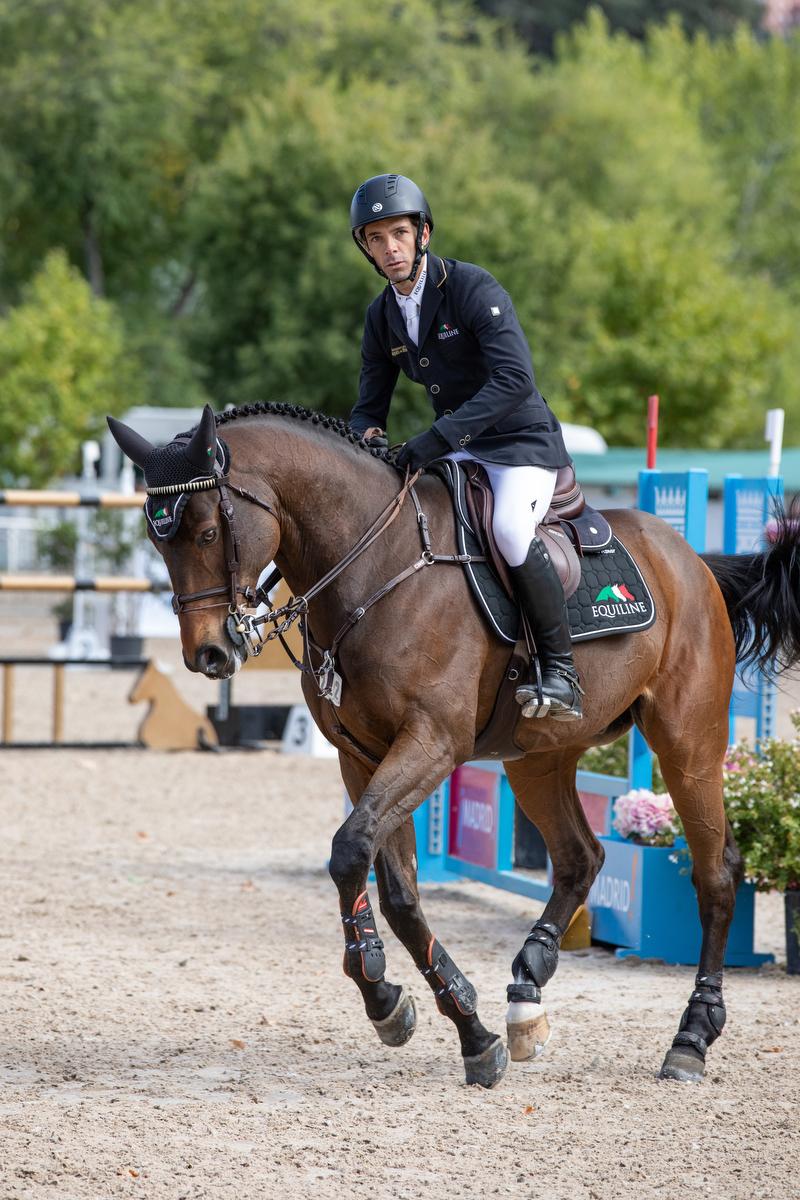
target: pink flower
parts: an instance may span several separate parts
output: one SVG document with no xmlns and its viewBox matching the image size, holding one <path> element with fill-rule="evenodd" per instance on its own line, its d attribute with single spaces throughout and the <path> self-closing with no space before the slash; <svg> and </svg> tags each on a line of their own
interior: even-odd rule
<svg viewBox="0 0 800 1200">
<path fill-rule="evenodd" d="M 677 816 L 670 797 L 665 794 L 656 794 L 648 789 L 633 789 L 615 800 L 613 828 L 624 837 L 633 837 L 646 841 L 652 840 L 667 834 L 674 833 Z"/>
</svg>

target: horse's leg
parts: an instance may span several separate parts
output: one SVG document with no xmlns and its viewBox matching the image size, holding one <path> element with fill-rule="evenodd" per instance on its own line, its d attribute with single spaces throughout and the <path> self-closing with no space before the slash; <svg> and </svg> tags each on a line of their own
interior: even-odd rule
<svg viewBox="0 0 800 1200">
<path fill-rule="evenodd" d="M 413 820 L 411 816 L 387 836 L 375 858 L 375 868 L 381 911 L 395 934 L 408 951 L 433 990 L 439 1011 L 453 1021 L 459 1036 L 467 1082 L 491 1088 L 502 1079 L 507 1063 L 507 1054 L 499 1036 L 486 1030 L 478 1018 L 476 992 L 431 932 L 421 908 L 416 875 L 416 842 Z M 362 993 L 366 1010 L 381 1040 L 387 1045 L 401 1045 L 411 1037 L 416 1025 L 416 1013 L 413 1000 L 404 989 L 376 977 L 377 970 L 366 971 L 360 954 L 357 958 L 349 947 L 351 923 L 346 920 L 349 910 L 345 910 L 345 972 L 353 978 Z M 352 757 L 340 754 L 342 774 L 353 804 L 357 804 L 370 786 L 372 772 Z M 363 893 L 356 898 L 357 906 L 366 897 Z"/>
<path fill-rule="evenodd" d="M 692 879 L 697 893 L 702 932 L 702 944 L 695 986 L 680 1022 L 679 1031 L 665 1057 L 659 1077 L 692 1082 L 703 1078 L 707 1047 L 721 1034 L 726 1015 L 722 991 L 722 972 L 726 942 L 734 910 L 736 891 L 743 874 L 742 860 L 723 808 L 722 767 L 728 739 L 728 708 L 722 699 L 715 714 L 707 696 L 692 708 L 692 690 L 710 691 L 707 678 L 692 684 L 688 671 L 680 681 L 680 700 L 690 708 L 679 708 L 674 694 L 669 701 L 655 688 L 638 702 L 636 717 L 652 749 L 657 753 L 665 783 L 683 823 L 693 862 Z M 668 720 L 658 713 L 692 712 L 692 736 L 687 736 L 686 721 Z"/>
<path fill-rule="evenodd" d="M 603 861 L 604 853 L 588 824 L 575 786 L 575 775 L 578 753 L 570 750 L 537 753 L 523 759 L 503 764 L 519 806 L 542 833 L 553 865 L 553 889 L 542 916 L 536 921 L 512 965 L 514 982 L 507 989 L 509 1004 L 507 1020 L 509 1050 L 513 1061 L 524 1061 L 540 1055 L 549 1037 L 549 1025 L 544 1007 L 541 1003 L 541 990 L 555 973 L 560 941 L 577 909 L 585 900 Z"/>
</svg>

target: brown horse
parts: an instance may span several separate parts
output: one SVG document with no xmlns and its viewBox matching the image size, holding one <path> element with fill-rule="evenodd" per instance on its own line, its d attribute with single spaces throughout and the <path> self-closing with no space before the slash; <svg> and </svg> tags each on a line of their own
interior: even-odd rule
<svg viewBox="0 0 800 1200">
<path fill-rule="evenodd" d="M 412 811 L 458 766 L 472 757 L 477 736 L 488 723 L 510 653 L 486 628 L 460 568 L 420 559 L 420 521 L 412 502 L 391 508 L 403 482 L 395 469 L 340 422 L 284 405 L 257 405 L 216 417 L 222 465 L 213 470 L 215 419 L 209 408 L 196 432 L 160 451 L 117 422 L 110 422 L 121 447 L 144 469 L 150 492 L 185 495 L 171 539 L 159 542 L 175 590 L 186 666 L 213 679 L 227 678 L 242 664 L 240 594 L 250 602 L 262 566 L 274 559 L 297 597 L 312 593 L 306 612 L 313 666 L 321 666 L 315 648 L 330 648 L 352 613 L 356 615 L 335 656 L 342 687 L 339 707 L 329 700 L 331 675 L 303 674 L 304 695 L 316 722 L 339 751 L 342 775 L 355 808 L 333 839 L 330 871 L 339 893 L 345 940 L 344 971 L 354 979 L 382 1042 L 399 1046 L 412 1035 L 417 1016 L 406 989 L 386 981 L 384 953 L 366 891 L 370 863 L 375 864 L 381 911 L 434 991 L 438 1008 L 456 1024 L 468 1082 L 490 1087 L 501 1078 L 508 1060 L 504 1044 L 478 1020 L 476 993 L 429 930 L 418 896 Z M 546 1040 L 539 992 L 555 971 L 559 941 L 602 865 L 603 851 L 587 824 L 576 789 L 576 763 L 587 748 L 611 742 L 636 723 L 657 755 L 691 850 L 703 937 L 697 982 L 660 1072 L 663 1078 L 695 1080 L 703 1076 L 706 1051 L 725 1023 L 721 967 L 742 864 L 723 810 L 722 766 L 728 740 L 728 710 L 737 656 L 788 665 L 800 657 L 800 613 L 797 606 L 796 525 L 782 521 L 776 543 L 765 556 L 699 556 L 665 523 L 639 511 L 609 511 L 610 524 L 640 565 L 655 601 L 658 619 L 647 631 L 578 644 L 575 657 L 586 694 L 583 721 L 517 720 L 513 738 L 522 756 L 504 765 L 519 806 L 543 834 L 553 865 L 553 893 L 514 962 L 509 998 L 526 1029 L 512 1057 L 532 1057 Z M 455 554 L 454 517 L 444 485 L 425 474 L 415 483 L 435 554 Z M 397 519 L 341 572 L 333 570 L 385 509 Z M 188 455 L 200 482 L 168 478 L 179 451 Z M 416 562 L 418 568 L 361 615 L 358 611 L 383 585 Z M 313 586 L 332 572 L 324 590 Z"/>
</svg>

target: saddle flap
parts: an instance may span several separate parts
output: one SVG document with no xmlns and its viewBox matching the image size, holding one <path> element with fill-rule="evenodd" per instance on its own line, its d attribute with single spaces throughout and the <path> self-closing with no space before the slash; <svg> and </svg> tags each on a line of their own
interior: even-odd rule
<svg viewBox="0 0 800 1200">
<path fill-rule="evenodd" d="M 466 479 L 465 497 L 471 525 L 483 548 L 486 556 L 508 595 L 513 598 L 514 593 L 508 567 L 497 546 L 493 531 L 494 496 L 487 476 L 480 464 L 469 461 L 461 464 L 463 473 Z"/>
<path fill-rule="evenodd" d="M 569 536 L 562 527 L 559 521 L 551 522 L 542 522 L 537 528 L 537 534 L 547 547 L 549 553 L 564 590 L 565 599 L 569 599 L 575 592 L 581 579 L 581 568 L 578 556 Z"/>
</svg>

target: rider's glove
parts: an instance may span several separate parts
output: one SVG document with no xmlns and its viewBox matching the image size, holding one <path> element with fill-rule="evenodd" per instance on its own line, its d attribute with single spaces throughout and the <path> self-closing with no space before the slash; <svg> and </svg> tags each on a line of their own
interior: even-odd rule
<svg viewBox="0 0 800 1200">
<path fill-rule="evenodd" d="M 376 434 L 368 438 L 365 438 L 366 445 L 371 448 L 382 449 L 388 448 L 388 437 L 384 434 Z"/>
<path fill-rule="evenodd" d="M 450 448 L 446 441 L 441 437 L 435 429 L 432 428 L 408 440 L 398 452 L 395 460 L 398 467 L 403 468 L 407 466 L 414 472 L 448 453 Z"/>
</svg>

